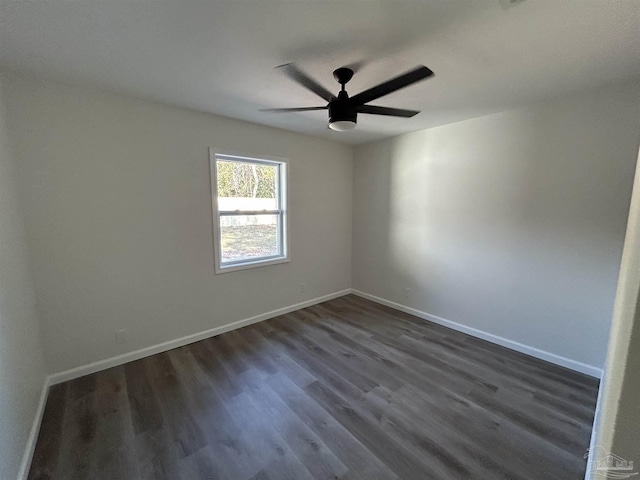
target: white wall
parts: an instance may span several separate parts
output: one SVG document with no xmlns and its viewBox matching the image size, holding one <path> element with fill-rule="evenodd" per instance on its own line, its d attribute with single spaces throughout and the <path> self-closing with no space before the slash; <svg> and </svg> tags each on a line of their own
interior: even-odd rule
<svg viewBox="0 0 640 480">
<path fill-rule="evenodd" d="M 636 168 L 636 173 L 616 298 L 604 379 L 597 410 L 596 419 L 592 440 L 590 461 L 594 462 L 603 458 L 607 452 L 612 452 L 626 460 L 635 462 L 637 472 L 640 456 L 640 443 L 637 436 L 640 431 L 640 416 L 638 407 L 640 394 L 640 306 L 640 162 Z M 589 467 L 587 478 L 597 480 L 601 475 L 592 474 Z"/>
<path fill-rule="evenodd" d="M 9 118 L 12 123 L 26 213 L 28 242 L 34 265 L 34 278 L 42 324 L 48 370 L 60 371 L 205 330 L 350 287 L 352 155 L 350 147 L 266 127 L 96 91 L 70 87 L 16 76 L 9 78 Z M 214 275 L 208 146 L 247 153 L 289 158 L 289 186 L 291 263 Z M 127 345 L 116 345 L 114 331 L 127 328 L 129 339 Z M 306 283 L 306 292 L 300 292 L 300 283 Z"/>
<path fill-rule="evenodd" d="M 40 336 L 25 240 L 24 226 L 17 194 L 13 152 L 8 140 L 3 99 L 3 85 L 0 83 L 0 479 L 16 478 L 25 447 L 37 408 L 45 376 L 45 371 Z"/>
<path fill-rule="evenodd" d="M 630 83 L 615 85 L 528 107 L 414 133 L 356 148 L 354 169 L 353 288 L 498 336 L 599 368 L 603 367 L 629 204 L 640 129 L 640 84 Z"/>
</svg>

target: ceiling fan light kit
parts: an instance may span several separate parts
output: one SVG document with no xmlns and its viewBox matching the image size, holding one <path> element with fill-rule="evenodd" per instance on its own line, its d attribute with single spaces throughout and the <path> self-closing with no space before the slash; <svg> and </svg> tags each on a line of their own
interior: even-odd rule
<svg viewBox="0 0 640 480">
<path fill-rule="evenodd" d="M 347 120 L 343 120 L 331 121 L 330 119 L 329 128 L 335 131 L 347 131 L 352 129 L 356 127 L 357 122 L 354 119 L 353 121 Z"/>
<path fill-rule="evenodd" d="M 344 86 L 350 81 L 354 73 L 351 69 L 344 67 L 336 69 L 333 73 L 334 78 L 341 86 L 341 90 L 336 97 L 314 80 L 299 70 L 294 64 L 290 63 L 277 67 L 290 78 L 328 102 L 326 106 L 285 108 L 277 109 L 265 109 L 261 111 L 282 113 L 321 110 L 328 110 L 329 116 L 329 128 L 335 131 L 346 131 L 355 128 L 357 121 L 357 114 L 361 113 L 409 118 L 415 116 L 419 111 L 376 106 L 366 104 L 371 101 L 410 85 L 433 76 L 433 72 L 425 66 L 418 66 L 412 70 L 364 91 L 350 98 Z"/>
</svg>

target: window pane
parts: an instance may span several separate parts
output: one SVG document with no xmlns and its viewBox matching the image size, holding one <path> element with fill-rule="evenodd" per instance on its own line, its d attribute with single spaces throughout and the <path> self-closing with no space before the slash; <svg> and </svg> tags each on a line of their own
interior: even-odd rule
<svg viewBox="0 0 640 480">
<path fill-rule="evenodd" d="M 264 257 L 280 255 L 278 235 L 278 215 L 234 215 L 220 217 L 221 251 L 221 262 L 226 263 L 245 259 L 249 260 Z"/>
<path fill-rule="evenodd" d="M 277 193 L 278 166 L 265 165 L 232 161 L 216 160 L 217 175 L 218 207 L 221 211 L 248 210 L 273 210 L 278 208 Z"/>
</svg>

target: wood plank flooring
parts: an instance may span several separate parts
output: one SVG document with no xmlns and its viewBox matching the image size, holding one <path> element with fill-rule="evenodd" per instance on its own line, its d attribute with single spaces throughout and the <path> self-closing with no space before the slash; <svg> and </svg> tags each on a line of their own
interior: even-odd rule
<svg viewBox="0 0 640 480">
<path fill-rule="evenodd" d="M 583 479 L 598 386 L 596 380 L 350 295 L 203 341 L 51 387 L 29 479 L 81 479 L 128 480 L 187 479 L 274 480 L 511 479 L 516 480 Z"/>
</svg>

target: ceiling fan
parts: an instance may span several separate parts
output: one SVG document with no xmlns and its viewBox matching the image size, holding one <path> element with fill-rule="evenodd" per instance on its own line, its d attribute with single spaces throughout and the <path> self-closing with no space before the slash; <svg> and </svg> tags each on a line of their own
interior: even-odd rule
<svg viewBox="0 0 640 480">
<path fill-rule="evenodd" d="M 298 112 L 320 110 L 329 110 L 329 128 L 338 131 L 344 131 L 352 129 L 356 126 L 358 113 L 403 117 L 409 118 L 419 113 L 420 111 L 391 108 L 366 104 L 371 101 L 434 75 L 430 69 L 424 66 L 419 66 L 409 71 L 351 97 L 346 93 L 345 86 L 351 79 L 354 73 L 352 69 L 345 67 L 338 68 L 333 73 L 334 78 L 341 85 L 341 89 L 337 97 L 296 67 L 292 62 L 276 67 L 290 78 L 328 102 L 326 106 L 289 108 L 262 109 L 266 112 Z"/>
</svg>

